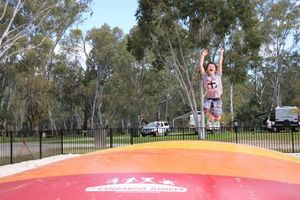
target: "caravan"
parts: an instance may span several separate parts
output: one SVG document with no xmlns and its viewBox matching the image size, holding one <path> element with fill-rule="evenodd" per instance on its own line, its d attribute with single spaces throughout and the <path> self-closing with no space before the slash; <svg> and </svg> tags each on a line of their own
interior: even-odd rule
<svg viewBox="0 0 300 200">
<path fill-rule="evenodd" d="M 208 119 L 205 123 L 206 130 L 209 131 L 216 131 L 220 130 L 221 126 L 219 121 L 209 122 Z M 196 128 L 196 125 L 193 113 L 191 113 L 189 119 L 190 117 L 189 123 L 189 127 L 192 128 Z M 198 122 L 200 123 L 198 123 L 201 127 L 201 111 L 197 111 L 198 117 Z"/>
<path fill-rule="evenodd" d="M 285 128 L 289 128 L 295 131 L 299 126 L 299 117 L 297 113 L 297 109 L 299 109 L 295 106 L 284 106 L 282 107 L 277 107 L 275 108 L 275 112 L 271 114 L 271 119 L 270 119 L 272 126 L 272 130 L 275 131 L 280 131 L 280 130 Z"/>
<path fill-rule="evenodd" d="M 193 113 L 191 112 L 190 116 L 189 117 L 189 127 L 191 128 L 195 128 L 196 126 L 196 121 L 195 121 Z M 201 125 L 201 111 L 197 111 L 198 117 L 198 124 Z"/>
</svg>

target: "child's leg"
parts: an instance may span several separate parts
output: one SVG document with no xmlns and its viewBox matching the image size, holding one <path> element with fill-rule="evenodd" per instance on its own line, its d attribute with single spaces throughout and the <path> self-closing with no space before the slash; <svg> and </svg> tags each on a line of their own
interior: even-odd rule
<svg viewBox="0 0 300 200">
<path fill-rule="evenodd" d="M 214 120 L 216 121 L 220 121 L 221 120 L 221 116 L 213 116 Z"/>
<path fill-rule="evenodd" d="M 206 113 L 206 116 L 210 122 L 213 122 L 215 120 L 215 116 L 210 112 Z"/>
<path fill-rule="evenodd" d="M 219 121 L 221 120 L 221 116 L 223 112 L 222 109 L 222 100 L 220 99 L 216 101 L 214 101 L 214 108 L 212 113 L 213 115 L 213 117 L 215 121 Z"/>
<path fill-rule="evenodd" d="M 211 107 L 212 101 L 207 99 L 204 101 L 203 110 L 205 114 L 205 116 L 211 123 L 214 119 L 214 117 L 211 111 Z"/>
</svg>

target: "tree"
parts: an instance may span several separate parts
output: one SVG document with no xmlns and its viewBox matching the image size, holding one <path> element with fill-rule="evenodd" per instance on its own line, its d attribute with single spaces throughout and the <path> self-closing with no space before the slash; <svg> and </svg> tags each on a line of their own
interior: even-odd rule
<svg viewBox="0 0 300 200">
<path fill-rule="evenodd" d="M 104 85 L 111 77 L 113 73 L 113 68 L 115 57 L 115 55 L 118 50 L 118 46 L 123 36 L 122 32 L 119 28 L 115 28 L 111 30 L 108 25 L 104 24 L 101 28 L 95 28 L 91 30 L 88 34 L 87 38 L 92 46 L 87 62 L 87 68 L 85 74 L 85 78 L 83 84 L 86 87 L 93 87 L 93 92 L 92 96 L 86 96 L 85 104 L 84 109 L 84 118 L 83 127 L 85 130 L 88 126 L 88 121 L 91 117 L 91 128 L 94 128 L 94 119 L 96 113 L 98 115 L 99 123 L 100 127 L 106 126 L 108 122 L 103 122 L 103 117 L 101 111 L 103 100 L 104 92 L 103 94 Z"/>
<path fill-rule="evenodd" d="M 16 101 L 19 93 L 14 91 L 17 85 L 19 91 L 26 91 L 23 85 L 18 83 L 23 81 L 23 77 L 15 76 L 22 73 L 28 80 L 32 80 L 30 88 L 39 88 L 42 84 L 45 80 L 45 87 L 47 86 L 46 82 L 52 82 L 48 72 L 52 62 L 52 58 L 54 54 L 54 50 L 66 30 L 80 18 L 80 13 L 87 11 L 90 0 L 81 0 L 75 2 L 71 0 L 48 0 L 41 3 L 34 0 L 25 1 L 21 0 L 16 1 L 1 1 L 0 8 L 3 12 L 1 16 L 0 47 L 0 61 L 4 67 L 9 66 L 13 69 L 14 73 L 10 74 L 4 72 L 10 70 L 1 68 L 1 72 L 4 71 L 1 87 L 0 96 L 3 103 L 0 107 L 0 112 L 6 112 L 7 108 L 19 108 L 25 105 Z M 38 115 L 31 117 L 32 128 L 37 129 L 38 123 L 36 119 L 40 119 Z M 50 100 L 46 112 L 51 113 Z M 47 94 L 48 89 L 42 89 L 46 94 L 40 94 L 40 98 Z M 17 106 L 10 107 L 13 101 Z M 45 108 L 38 107 L 39 111 Z M 4 92 L 9 89 L 9 93 Z M 48 98 L 43 98 L 44 102 Z M 24 115 L 27 113 L 21 111 Z M 38 55 L 42 57 L 34 57 Z M 42 83 L 38 85 L 40 80 Z M 31 105 L 32 109 L 35 106 Z"/>
<path fill-rule="evenodd" d="M 246 46 L 257 48 L 258 43 L 254 34 L 255 30 L 255 25 L 254 5 L 249 1 L 239 3 L 232 1 L 181 1 L 177 0 L 169 1 L 140 0 L 139 7 L 136 15 L 138 20 L 138 27 L 129 41 L 129 49 L 139 60 L 144 56 L 143 49 L 149 49 L 156 56 L 155 67 L 161 67 L 168 66 L 175 75 L 188 102 L 197 122 L 198 115 L 196 114 L 198 109 L 195 92 L 193 88 L 193 77 L 197 76 L 197 70 L 195 70 L 197 64 L 199 48 L 211 47 L 213 55 L 210 59 L 214 59 L 216 50 L 222 45 L 224 45 L 224 40 L 232 35 L 232 30 L 239 30 L 244 32 L 241 39 L 243 42 L 244 52 Z M 203 130 L 199 129 L 198 131 L 200 140 L 205 137 Z"/>
<path fill-rule="evenodd" d="M 299 35 L 298 31 L 299 29 L 299 4 L 295 1 L 279 0 L 281 1 L 264 1 L 264 4 L 261 5 L 262 9 L 261 15 L 262 13 L 263 26 L 265 30 L 266 41 L 263 47 L 262 51 L 264 59 L 263 66 L 264 71 L 267 76 L 271 78 L 269 80 L 274 91 L 272 100 L 274 103 L 271 108 L 282 105 L 282 89 L 281 78 L 285 70 L 286 72 L 291 67 L 289 61 L 292 60 L 292 56 L 300 50 L 297 47 L 299 37 L 296 35 Z"/>
<path fill-rule="evenodd" d="M 17 89 L 17 93 L 20 100 L 24 102 L 26 112 L 25 112 L 30 125 L 30 129 L 37 131 L 39 130 L 39 122 L 46 118 L 48 114 L 48 109 L 50 105 L 50 99 L 49 92 L 50 82 L 46 78 L 46 72 L 42 65 L 47 54 L 47 49 L 51 48 L 52 44 L 52 40 L 47 40 L 49 41 L 44 42 L 42 46 L 37 47 L 36 49 L 32 49 L 26 52 L 20 61 L 19 66 L 22 71 L 18 74 L 16 83 Z M 39 43 L 41 39 L 37 35 L 36 43 Z"/>
<path fill-rule="evenodd" d="M 273 111 L 276 106 L 285 105 L 298 105 L 296 102 L 298 89 L 296 89 L 298 82 L 299 72 L 297 69 L 299 65 L 296 58 L 299 53 L 298 42 L 299 34 L 297 30 L 299 27 L 299 5 L 294 1 L 258 1 L 257 6 L 257 16 L 259 16 L 260 24 L 260 33 L 263 38 L 263 43 L 259 53 L 260 57 L 255 65 L 251 65 L 250 71 L 246 85 L 252 96 L 248 96 L 251 100 L 251 108 L 256 112 L 249 112 L 244 109 L 239 111 L 239 116 L 251 116 L 255 122 L 259 118 L 258 116 L 266 117 Z"/>
<path fill-rule="evenodd" d="M 79 62 L 75 60 L 71 60 L 63 56 L 67 55 L 63 52 L 62 55 L 54 57 L 55 62 L 51 72 L 53 84 L 51 91 L 52 96 L 53 94 L 53 101 L 55 101 L 55 106 L 53 106 L 53 114 L 60 123 L 60 127 L 64 127 L 66 129 L 80 129 L 82 119 L 81 106 L 84 99 L 82 94 L 86 93 L 87 91 L 83 89 L 82 83 L 84 78 L 84 70 Z"/>
<path fill-rule="evenodd" d="M 83 115 L 82 112 L 82 105 L 84 105 L 87 97 L 88 98 L 93 95 L 93 90 L 90 84 L 85 84 L 86 65 L 85 60 L 89 57 L 89 53 L 91 46 L 87 37 L 81 30 L 77 29 L 72 29 L 69 33 L 63 37 L 59 44 L 60 46 L 60 50 L 59 54 L 54 57 L 53 63 L 51 67 L 51 79 L 53 79 L 55 87 L 54 93 L 56 98 L 60 106 L 55 108 L 62 111 L 56 113 L 56 115 L 61 117 L 59 119 L 64 122 L 64 127 L 71 129 L 78 128 L 82 128 Z"/>
<path fill-rule="evenodd" d="M 72 24 L 77 18 L 73 16 L 77 16 L 78 12 L 81 12 L 86 9 L 90 0 L 81 0 L 77 2 L 69 0 L 49 0 L 41 2 L 34 0 L 30 0 L 26 1 L 22 0 L 14 0 L 10 1 L 1 1 L 0 8 L 2 12 L 0 19 L 1 23 L 0 40 L 0 60 L 2 62 L 10 58 L 11 56 L 21 54 L 29 50 L 39 46 L 49 37 L 53 36 L 56 31 L 61 29 L 66 24 Z M 31 40 L 32 36 L 34 36 L 36 32 L 42 33 L 44 36 L 42 40 L 37 44 L 33 44 Z M 63 13 L 66 16 L 62 16 Z M 57 35 L 55 36 L 59 37 L 61 36 Z"/>
</svg>

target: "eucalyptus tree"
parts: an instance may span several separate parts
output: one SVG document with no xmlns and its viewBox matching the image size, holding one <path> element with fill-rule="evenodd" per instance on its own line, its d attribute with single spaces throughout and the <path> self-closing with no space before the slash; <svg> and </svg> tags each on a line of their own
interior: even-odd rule
<svg viewBox="0 0 300 200">
<path fill-rule="evenodd" d="M 47 38 L 55 36 L 59 38 L 62 34 L 55 34 L 64 30 L 65 32 L 65 26 L 68 26 L 78 20 L 79 14 L 87 9 L 91 0 L 81 0 L 77 1 L 69 0 L 47 0 L 43 1 L 33 0 L 2 0 L 0 4 L 1 15 L 0 18 L 1 23 L 0 36 L 0 61 L 2 62 L 14 55 L 22 54 L 28 50 L 40 46 Z M 32 43 L 31 39 L 37 32 L 43 34 L 43 39 L 37 44 Z"/>
<path fill-rule="evenodd" d="M 228 94 L 230 119 L 232 124 L 237 114 L 235 111 L 233 103 L 236 96 L 235 91 L 235 86 L 240 84 L 244 84 L 250 89 L 247 84 L 248 78 L 248 72 L 253 70 L 260 63 L 259 50 L 261 45 L 263 41 L 263 38 L 260 33 L 261 31 L 259 28 L 260 25 L 256 17 L 255 18 L 256 13 L 252 13 L 252 19 L 247 20 L 247 26 L 251 23 L 251 28 L 247 27 L 242 31 L 239 25 L 233 29 L 232 29 L 230 34 L 225 38 L 227 50 L 225 57 L 224 63 L 226 63 L 224 69 L 225 79 L 228 84 L 228 88 L 229 90 Z M 253 3 L 251 6 L 254 7 Z"/>
<path fill-rule="evenodd" d="M 4 105 L 10 105 L 14 99 L 4 91 L 15 91 L 15 86 L 19 86 L 18 91 L 26 91 L 26 89 L 19 88 L 27 84 L 22 84 L 22 77 L 20 80 L 19 76 L 7 76 L 5 66 L 10 66 L 14 68 L 15 75 L 23 74 L 24 77 L 31 77 L 32 80 L 37 79 L 46 79 L 40 82 L 52 81 L 48 71 L 51 66 L 54 50 L 65 31 L 73 24 L 80 19 L 81 13 L 87 11 L 89 6 L 90 0 L 81 0 L 77 1 L 69 0 L 48 0 L 44 1 L 28 0 L 14 0 L 10 1 L 1 1 L 0 5 L 1 15 L 0 19 L 1 23 L 0 36 L 0 61 L 2 65 L 1 74 L 1 82 L 0 101 L 10 101 L 1 104 L 0 111 L 5 111 Z M 30 115 L 34 116 L 29 118 L 32 128 L 36 129 L 39 119 L 38 115 L 28 113 L 28 117 Z M 52 108 L 50 102 L 48 107 L 49 118 L 50 118 Z M 45 95 L 49 89 L 44 89 Z M 17 106 L 22 104 L 15 101 Z M 33 81 L 32 84 L 38 84 L 38 82 Z M 38 57 L 34 57 L 41 54 L 44 56 Z M 15 96 L 19 95 L 16 91 Z M 48 100 L 44 97 L 43 101 Z M 38 107 L 41 110 L 45 108 Z"/>
<path fill-rule="evenodd" d="M 71 29 L 68 33 L 64 35 L 64 36 L 59 43 L 59 50 L 58 54 L 54 56 L 49 72 L 51 79 L 54 83 L 55 90 L 53 90 L 54 96 L 57 102 L 55 109 L 56 110 L 55 115 L 59 120 L 64 122 L 62 126 L 66 129 L 82 128 L 83 115 L 82 110 L 85 100 L 88 96 L 92 96 L 93 92 L 88 87 L 84 86 L 84 81 L 86 72 L 86 65 L 85 60 L 89 57 L 89 53 L 91 46 L 87 38 L 87 35 L 78 29 Z"/>
<path fill-rule="evenodd" d="M 266 47 L 265 51 L 269 56 L 266 57 L 266 65 L 274 69 L 275 73 L 272 82 L 274 91 L 274 95 L 276 106 L 282 106 L 281 97 L 281 82 L 280 78 L 285 67 L 290 68 L 289 58 L 289 54 L 292 53 L 293 48 L 297 43 L 293 41 L 293 44 L 289 44 L 289 40 L 299 29 L 300 5 L 296 1 L 292 1 L 282 0 L 280 1 L 275 1 L 271 4 L 270 9 L 266 17 L 266 26 L 269 33 L 269 41 L 265 47 Z"/>
<path fill-rule="evenodd" d="M 111 77 L 105 84 L 103 88 L 102 107 L 101 113 L 106 113 L 106 116 L 110 116 L 110 119 L 108 119 L 108 126 L 116 126 L 124 128 L 129 128 L 132 123 L 131 117 L 136 115 L 134 114 L 138 112 L 135 105 L 131 100 L 131 93 L 132 85 L 130 85 L 130 76 L 131 68 L 133 60 L 132 57 L 126 50 L 126 48 L 124 52 L 124 40 L 120 43 L 120 47 L 116 53 L 113 68 L 113 73 Z"/>
<path fill-rule="evenodd" d="M 252 45 L 256 45 L 254 41 L 256 41 L 254 25 L 253 21 L 255 21 L 254 8 L 253 3 L 249 1 L 238 2 L 234 1 L 220 1 L 222 0 L 211 1 L 207 0 L 201 1 L 196 0 L 192 1 L 184 1 L 176 0 L 168 1 L 140 0 L 138 10 L 136 14 L 138 25 L 136 32 L 130 37 L 129 48 L 134 55 L 139 59 L 143 57 L 146 50 L 152 51 L 155 57 L 154 67 L 158 68 L 165 67 L 169 67 L 177 79 L 194 115 L 195 120 L 198 118 L 197 112 L 197 101 L 193 85 L 194 76 L 199 76 L 197 73 L 198 54 L 199 48 L 210 48 L 212 53 L 211 59 L 214 59 L 216 50 L 221 46 L 225 46 L 226 39 L 232 35 L 232 30 L 239 30 L 244 32 L 241 39 L 243 46 Z M 201 139 L 205 137 L 203 130 L 199 128 L 198 132 Z"/>
<path fill-rule="evenodd" d="M 147 105 L 146 100 L 143 89 L 143 85 L 140 80 L 144 80 L 144 70 L 139 71 L 139 66 L 132 55 L 126 50 L 126 38 L 124 38 L 120 44 L 114 60 L 113 71 L 114 72 L 111 77 L 106 83 L 104 89 L 105 95 L 103 99 L 103 113 L 110 113 L 111 118 L 108 125 L 122 126 L 120 127 L 124 128 L 137 127 L 134 125 L 138 124 L 139 118 L 144 111 Z"/>
<path fill-rule="evenodd" d="M 118 51 L 119 45 L 122 40 L 123 36 L 122 30 L 116 27 L 112 29 L 105 23 L 101 28 L 93 28 L 88 34 L 87 38 L 91 45 L 91 50 L 89 53 L 86 65 L 85 78 L 84 76 L 83 85 L 84 87 L 92 89 L 92 96 L 87 95 L 85 99 L 83 110 L 84 113 L 83 126 L 84 129 L 88 128 L 88 122 L 89 120 L 92 128 L 94 128 L 94 119 L 97 115 L 99 127 L 107 126 L 108 122 L 112 115 L 106 115 L 104 118 L 101 112 L 103 103 L 104 91 L 104 86 L 107 81 L 111 79 L 113 72 L 114 61 L 116 58 L 116 52 Z"/>
<path fill-rule="evenodd" d="M 284 78 L 290 70 L 293 71 L 295 66 L 299 67 L 299 63 L 295 62 L 295 56 L 299 55 L 299 15 L 300 6 L 298 2 L 293 0 L 282 0 L 278 1 L 268 0 L 259 2 L 258 7 L 258 12 L 262 26 L 262 33 L 265 39 L 264 44 L 261 49 L 261 55 L 263 59 L 261 64 L 256 67 L 253 80 L 258 84 L 255 85 L 261 85 L 261 89 L 253 87 L 251 92 L 262 100 L 257 101 L 261 105 L 271 103 L 267 106 L 262 107 L 267 107 L 270 112 L 276 106 L 280 106 L 284 103 L 283 99 L 286 97 L 282 96 L 289 87 L 297 84 L 297 77 L 299 77 L 299 72 L 289 74 L 289 80 L 295 80 L 291 85 L 282 85 L 287 82 Z M 268 94 L 267 91 L 271 91 L 271 94 Z"/>
<path fill-rule="evenodd" d="M 54 6 L 53 4 L 49 4 L 46 1 L 41 4 L 35 4 L 34 6 L 33 1 L 27 2 L 20 0 L 10 1 L 1 1 L 0 8 L 2 12 L 0 20 L 1 20 L 1 29 L 0 46 L 0 59 L 2 62 L 11 56 L 15 54 L 21 53 L 34 46 L 30 45 L 28 37 L 33 33 L 35 28 L 39 28 L 41 23 L 45 23 L 47 17 L 49 13 Z M 18 48 L 13 51 L 9 52 L 9 50 L 14 48 L 13 47 L 22 40 L 22 45 L 18 46 Z M 37 46 L 42 44 L 40 42 Z"/>
<path fill-rule="evenodd" d="M 81 108 L 82 110 L 82 103 L 84 99 L 84 95 L 87 91 L 83 88 L 82 84 L 84 77 L 84 70 L 79 62 L 75 60 L 71 60 L 65 57 L 65 54 L 55 57 L 56 62 L 51 72 L 53 85 L 51 89 L 51 93 L 53 96 L 53 100 L 55 103 L 53 107 L 53 115 L 55 116 L 53 120 L 60 122 L 58 125 L 60 128 L 69 129 L 81 129 L 82 117 Z"/>
<path fill-rule="evenodd" d="M 285 60 L 283 65 L 285 66 L 282 70 L 281 77 L 280 75 L 281 80 L 280 82 L 281 84 L 281 97 L 283 105 L 289 105 L 296 106 L 300 109 L 300 81 L 299 76 L 300 78 L 300 67 L 299 65 L 300 61 L 300 57 L 299 52 L 294 52 L 290 54 L 288 54 L 288 58 L 286 59 Z"/>
<path fill-rule="evenodd" d="M 29 123 L 29 129 L 37 131 L 39 128 L 39 123 L 45 119 L 48 115 L 48 110 L 50 106 L 51 102 L 51 96 L 49 92 L 51 82 L 45 78 L 45 70 L 42 66 L 45 58 L 46 58 L 48 50 L 52 46 L 52 42 L 49 38 L 48 40 L 44 41 L 42 45 L 33 49 L 27 51 L 20 59 L 20 61 L 17 66 L 20 70 L 16 78 L 16 87 L 15 96 L 22 102 L 23 108 L 25 111 L 24 113 L 25 117 Z M 40 43 L 43 37 L 36 37 L 36 43 Z"/>
<path fill-rule="evenodd" d="M 54 0 L 56 6 L 50 14 L 54 15 L 51 18 L 50 24 L 56 24 L 59 26 L 54 27 L 51 32 L 50 37 L 53 41 L 52 48 L 48 51 L 48 55 L 46 58 L 43 66 L 47 71 L 45 75 L 45 79 L 52 80 L 52 73 L 53 67 L 55 62 L 62 63 L 59 59 L 60 55 L 56 56 L 55 53 L 55 49 L 61 48 L 58 46 L 62 38 L 70 27 L 76 23 L 82 22 L 82 14 L 89 11 L 89 7 L 92 0 L 81 0 L 77 1 L 69 0 Z M 74 80 L 80 80 L 80 76 L 82 71 L 80 63 L 78 63 L 78 59 L 73 60 L 69 60 L 69 56 L 68 59 L 64 61 L 66 65 L 71 65 L 71 71 L 74 76 L 74 73 L 79 76 Z M 57 107 L 54 105 L 48 108 L 48 118 L 50 122 L 52 130 L 55 129 L 55 118 L 61 114 L 59 111 L 55 113 L 55 117 L 53 111 L 57 110 Z M 77 114 L 77 111 L 74 111 L 71 118 L 71 126 L 73 129 L 73 118 L 74 116 L 77 122 L 77 126 L 79 129 L 79 114 Z M 46 30 L 51 31 L 51 25 L 49 28 L 49 24 L 45 24 L 44 26 Z M 73 101 L 72 108 L 76 108 Z M 73 84 L 78 85 L 78 82 Z M 78 103 L 77 99 L 75 102 Z"/>
<path fill-rule="evenodd" d="M 145 123 L 156 120 L 166 121 L 170 121 L 171 117 L 172 117 L 174 112 L 171 108 L 175 105 L 176 101 L 175 96 L 177 94 L 178 84 L 175 77 L 170 75 L 170 71 L 167 69 L 158 70 L 153 68 L 149 68 L 149 64 L 147 62 L 147 58 L 145 60 L 138 62 L 134 69 L 132 70 L 133 74 L 132 73 L 131 80 L 133 85 L 132 98 L 133 102 L 136 102 L 137 107 L 139 110 L 139 128 Z M 182 107 L 180 103 L 179 105 L 180 109 Z"/>
</svg>

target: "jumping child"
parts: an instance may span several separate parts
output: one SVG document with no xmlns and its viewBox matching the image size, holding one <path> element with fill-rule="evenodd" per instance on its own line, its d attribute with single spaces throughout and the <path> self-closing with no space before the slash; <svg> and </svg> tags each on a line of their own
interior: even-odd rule
<svg viewBox="0 0 300 200">
<path fill-rule="evenodd" d="M 211 62 L 207 63 L 206 72 L 203 65 L 205 57 L 209 54 L 209 50 L 208 49 L 204 49 L 200 57 L 199 70 L 201 74 L 204 81 L 204 85 L 206 89 L 206 97 L 204 101 L 203 109 L 206 116 L 209 120 L 211 122 L 216 121 L 220 121 L 222 113 L 222 102 L 221 98 L 222 90 L 222 83 L 221 79 L 222 75 L 222 66 L 224 49 L 222 47 L 220 50 L 220 55 L 218 67 L 215 63 Z"/>
</svg>

